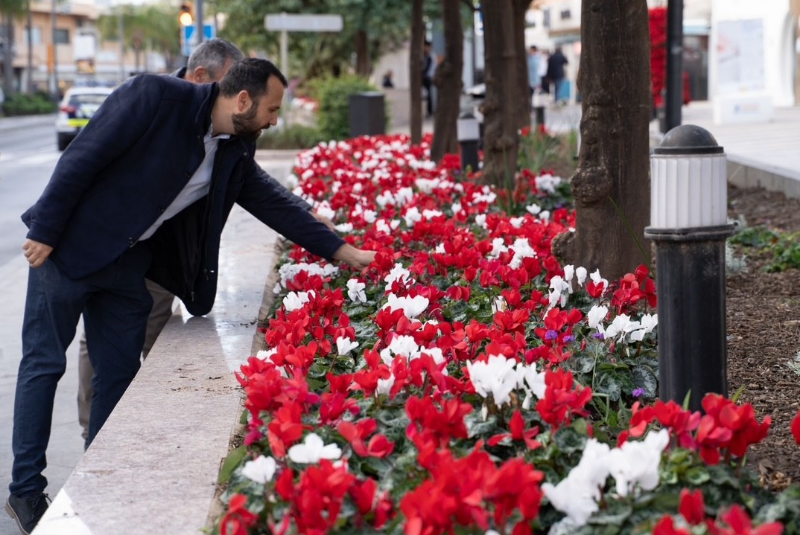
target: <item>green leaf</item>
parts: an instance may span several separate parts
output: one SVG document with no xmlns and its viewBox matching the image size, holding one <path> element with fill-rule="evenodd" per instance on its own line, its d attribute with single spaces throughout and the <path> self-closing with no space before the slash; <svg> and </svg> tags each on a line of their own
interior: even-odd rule
<svg viewBox="0 0 800 535">
<path fill-rule="evenodd" d="M 634 509 L 629 505 L 618 502 L 611 502 L 611 503 L 608 509 L 592 516 L 588 522 L 591 525 L 607 525 L 621 527 L 625 520 L 630 516 Z"/>
<path fill-rule="evenodd" d="M 578 431 L 571 427 L 563 427 L 555 433 L 554 441 L 559 450 L 565 453 L 569 454 L 583 450 L 586 442 L 586 438 L 578 433 Z"/>
<path fill-rule="evenodd" d="M 247 454 L 247 448 L 245 445 L 241 445 L 229 453 L 225 459 L 219 473 L 218 480 L 218 484 L 224 484 L 230 481 L 231 476 L 234 470 L 241 464 L 242 464 L 244 459 Z"/>
<path fill-rule="evenodd" d="M 636 388 L 641 388 L 645 390 L 645 396 L 648 398 L 655 398 L 657 394 L 658 384 L 658 378 L 653 373 L 651 369 L 645 366 L 637 365 L 632 368 L 633 381 Z"/>
<path fill-rule="evenodd" d="M 694 486 L 700 486 L 705 483 L 711 480 L 711 477 L 708 471 L 705 467 L 691 467 L 686 473 L 686 480 Z"/>
</svg>

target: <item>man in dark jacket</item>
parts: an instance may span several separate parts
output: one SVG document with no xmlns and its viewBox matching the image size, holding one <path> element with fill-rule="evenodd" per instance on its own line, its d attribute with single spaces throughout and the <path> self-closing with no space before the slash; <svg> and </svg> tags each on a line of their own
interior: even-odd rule
<svg viewBox="0 0 800 535">
<path fill-rule="evenodd" d="M 204 41 L 196 48 L 188 59 L 187 66 L 175 71 L 171 75 L 193 83 L 202 84 L 219 82 L 234 62 L 244 59 L 244 55 L 235 45 L 223 39 L 215 38 Z M 156 340 L 173 314 L 175 295 L 148 279 L 146 283 L 154 303 L 148 319 L 142 357 L 147 357 Z M 84 331 L 79 344 L 79 363 L 78 414 L 84 440 L 88 439 L 91 408 L 91 398 L 93 394 L 91 383 L 94 374 L 89 355 Z M 312 206 L 300 197 L 290 192 L 278 181 L 260 168 L 261 177 L 272 184 L 277 194 L 286 196 L 288 200 L 304 209 L 310 211 L 314 217 L 333 230 L 333 223 L 328 219 L 312 211 Z"/>
<path fill-rule="evenodd" d="M 569 63 L 564 55 L 560 46 L 556 46 L 554 53 L 549 56 L 547 63 L 547 77 L 553 85 L 553 92 L 554 102 L 558 103 L 565 99 L 562 93 L 562 87 L 566 77 L 565 66 Z"/>
<path fill-rule="evenodd" d="M 262 177 L 254 160 L 255 141 L 262 129 L 276 124 L 286 83 L 285 77 L 270 61 L 249 58 L 235 63 L 219 84 L 195 85 L 169 77 L 144 74 L 130 79 L 111 94 L 88 125 L 63 154 L 42 196 L 22 217 L 30 229 L 23 249 L 30 266 L 22 339 L 23 353 L 17 381 L 14 415 L 12 480 L 7 508 L 26 532 L 33 528 L 47 508 L 44 471 L 56 386 L 66 367 L 65 351 L 72 339 L 82 313 L 96 376 L 89 435 L 91 442 L 138 371 L 147 318 L 153 302 L 144 284 L 145 275 L 182 299 L 190 314 L 203 315 L 212 308 L 216 290 L 219 246 L 222 229 L 234 202 L 239 204 L 271 228 L 319 256 L 363 269 L 374 259 L 374 252 L 357 249 L 344 241 L 305 210 L 275 192 L 275 188 Z"/>
</svg>

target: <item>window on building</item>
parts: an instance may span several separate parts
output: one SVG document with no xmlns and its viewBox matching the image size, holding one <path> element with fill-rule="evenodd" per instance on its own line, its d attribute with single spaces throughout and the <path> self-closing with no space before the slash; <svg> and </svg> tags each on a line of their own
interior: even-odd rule
<svg viewBox="0 0 800 535">
<path fill-rule="evenodd" d="M 562 10 L 560 14 L 561 18 L 561 20 L 567 20 L 571 19 L 571 11 L 568 9 L 564 9 L 566 10 Z"/>
<path fill-rule="evenodd" d="M 31 30 L 32 43 L 34 46 L 39 45 L 42 43 L 41 27 L 34 26 Z M 26 44 L 28 43 L 28 28 L 25 28 L 23 34 L 23 43 Z"/>
<path fill-rule="evenodd" d="M 544 9 L 543 12 L 543 27 L 548 28 L 550 28 L 550 9 Z"/>
<path fill-rule="evenodd" d="M 56 29 L 54 33 L 54 42 L 57 44 L 69 44 L 70 42 L 69 33 L 69 29 Z"/>
</svg>

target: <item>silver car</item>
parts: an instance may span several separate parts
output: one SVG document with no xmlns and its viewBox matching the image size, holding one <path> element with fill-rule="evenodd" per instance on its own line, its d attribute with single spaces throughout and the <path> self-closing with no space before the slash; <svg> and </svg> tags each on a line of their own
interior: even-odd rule
<svg viewBox="0 0 800 535">
<path fill-rule="evenodd" d="M 60 104 L 56 121 L 57 144 L 59 152 L 65 150 L 68 145 L 88 123 L 91 118 L 113 89 L 105 87 L 73 87 L 66 92 Z"/>
</svg>

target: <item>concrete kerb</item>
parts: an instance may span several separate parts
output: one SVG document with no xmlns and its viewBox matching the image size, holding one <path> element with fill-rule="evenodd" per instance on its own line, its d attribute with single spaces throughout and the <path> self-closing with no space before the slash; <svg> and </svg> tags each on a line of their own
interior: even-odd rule
<svg viewBox="0 0 800 535">
<path fill-rule="evenodd" d="M 250 355 L 263 348 L 263 335 L 257 331 L 258 321 L 264 322 L 274 296 L 273 289 L 278 276 L 274 266 L 279 256 L 278 235 L 236 206 L 223 233 L 217 300 L 213 312 L 203 318 L 191 318 L 179 311 L 172 317 L 133 383 L 40 522 L 34 535 L 137 535 L 143 533 L 169 533 L 173 535 L 197 535 L 223 512 L 216 491 L 220 465 L 228 453 L 243 410 L 242 393 L 234 374 Z M 278 179 L 286 175 L 297 153 L 259 154 L 259 160 L 268 157 L 272 164 L 266 169 Z"/>
</svg>

